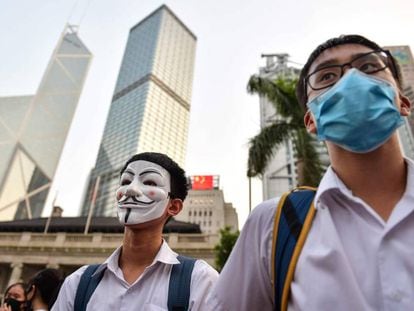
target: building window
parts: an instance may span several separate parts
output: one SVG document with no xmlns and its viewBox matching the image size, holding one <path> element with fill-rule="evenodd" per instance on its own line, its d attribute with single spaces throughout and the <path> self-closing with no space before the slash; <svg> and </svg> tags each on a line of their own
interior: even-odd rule
<svg viewBox="0 0 414 311">
<path fill-rule="evenodd" d="M 209 216 L 212 216 L 212 211 L 209 211 Z"/>
<path fill-rule="evenodd" d="M 190 217 L 192 215 L 192 211 L 190 209 L 189 214 Z"/>
</svg>

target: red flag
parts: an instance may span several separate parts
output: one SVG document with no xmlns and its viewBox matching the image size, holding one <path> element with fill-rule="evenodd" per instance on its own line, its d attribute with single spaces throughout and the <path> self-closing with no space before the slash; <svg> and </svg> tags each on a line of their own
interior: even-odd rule
<svg viewBox="0 0 414 311">
<path fill-rule="evenodd" d="M 213 176 L 211 175 L 205 175 L 203 176 L 193 176 L 192 185 L 192 189 L 195 190 L 206 190 L 213 189 Z"/>
</svg>

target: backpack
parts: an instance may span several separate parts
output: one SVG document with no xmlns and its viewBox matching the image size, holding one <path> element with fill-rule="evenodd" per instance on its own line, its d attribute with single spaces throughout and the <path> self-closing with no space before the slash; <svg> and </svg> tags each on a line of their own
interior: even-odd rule
<svg viewBox="0 0 414 311">
<path fill-rule="evenodd" d="M 294 275 L 296 264 L 311 226 L 316 210 L 314 207 L 313 200 L 317 189 L 309 187 L 300 187 L 284 194 L 279 201 L 274 223 L 273 231 L 272 254 L 272 272 L 274 289 L 275 305 L 274 311 L 286 311 L 287 309 L 291 283 Z"/>
<path fill-rule="evenodd" d="M 171 271 L 170 277 L 168 297 L 168 311 L 186 311 L 189 305 L 191 278 L 192 272 L 196 259 L 183 256 L 178 256 L 177 258 L 180 262 L 180 264 L 174 264 Z M 104 268 L 98 275 L 93 275 L 100 265 L 89 265 L 82 275 L 77 289 L 74 304 L 74 311 L 86 311 L 86 307 L 92 295 L 101 280 L 102 280 L 105 270 Z"/>
</svg>

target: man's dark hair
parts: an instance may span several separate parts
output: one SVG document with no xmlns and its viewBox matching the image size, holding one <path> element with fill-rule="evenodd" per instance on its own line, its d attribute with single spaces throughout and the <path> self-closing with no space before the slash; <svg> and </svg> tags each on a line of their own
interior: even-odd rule
<svg viewBox="0 0 414 311">
<path fill-rule="evenodd" d="M 40 295 L 40 297 L 45 304 L 47 304 L 50 310 L 57 298 L 59 291 L 64 279 L 63 280 L 62 274 L 59 270 L 47 268 L 40 271 L 31 278 L 28 283 L 26 291 L 26 296 L 32 289 L 35 285 L 36 294 Z"/>
<path fill-rule="evenodd" d="M 178 164 L 165 154 L 153 152 L 146 152 L 132 156 L 125 164 L 120 173 L 121 176 L 125 170 L 130 163 L 140 160 L 151 162 L 159 165 L 168 171 L 171 177 L 171 187 L 170 196 L 172 199 L 176 198 L 180 199 L 184 201 L 188 193 L 188 188 L 187 179 L 185 175 L 185 172 Z"/>
<path fill-rule="evenodd" d="M 382 50 L 382 48 L 376 43 L 362 36 L 358 35 L 341 35 L 341 36 L 327 40 L 327 41 L 319 45 L 310 55 L 306 63 L 302 69 L 299 78 L 296 88 L 296 94 L 298 101 L 302 108 L 306 109 L 306 104 L 308 99 L 307 94 L 306 87 L 306 83 L 305 79 L 309 73 L 309 70 L 314 61 L 318 58 L 320 54 L 326 50 L 340 45 L 349 44 L 357 44 L 365 46 L 374 50 Z M 402 78 L 400 69 L 394 57 L 390 53 L 391 60 L 391 64 L 388 64 L 391 71 L 397 83 L 400 88 L 402 87 Z"/>
</svg>

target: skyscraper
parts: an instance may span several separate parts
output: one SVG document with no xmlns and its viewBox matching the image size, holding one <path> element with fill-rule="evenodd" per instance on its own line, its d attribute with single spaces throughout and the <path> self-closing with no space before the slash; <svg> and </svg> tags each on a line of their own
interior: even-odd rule
<svg viewBox="0 0 414 311">
<path fill-rule="evenodd" d="M 95 183 L 99 181 L 96 195 L 94 215 L 110 216 L 116 214 L 114 193 L 118 185 L 119 172 L 127 158 L 136 153 L 147 151 L 155 151 L 167 154 L 183 167 L 186 150 L 195 55 L 196 37 L 168 7 L 163 5 L 136 25 L 131 28 L 107 120 L 95 167 L 90 174 L 90 178 L 81 213 L 85 216 L 91 206 Z"/>
<path fill-rule="evenodd" d="M 84 82 L 92 56 L 89 51 L 79 38 L 75 26 L 67 26 L 63 32 L 53 53 L 36 94 L 31 96 L 0 97 L 0 220 L 5 220 L 40 217 L 52 182 Z"/>
<path fill-rule="evenodd" d="M 280 196 L 285 192 L 290 190 L 297 186 L 298 182 L 297 169 L 297 160 L 292 140 L 288 138 L 278 149 L 274 151 L 274 155 L 267 166 L 262 177 L 263 193 L 263 199 L 265 200 Z M 266 60 L 266 66 L 259 68 L 259 76 L 266 79 L 275 80 L 280 77 L 291 78 L 299 77 L 300 69 L 289 65 L 289 55 L 285 53 L 276 54 L 262 55 Z M 280 119 L 283 118 L 276 113 L 274 106 L 266 97 L 260 95 L 260 117 L 261 129 Z M 319 155 L 320 160 L 324 166 L 329 166 L 329 160 L 326 149 L 323 143 L 315 140 L 314 145 Z"/>
</svg>

